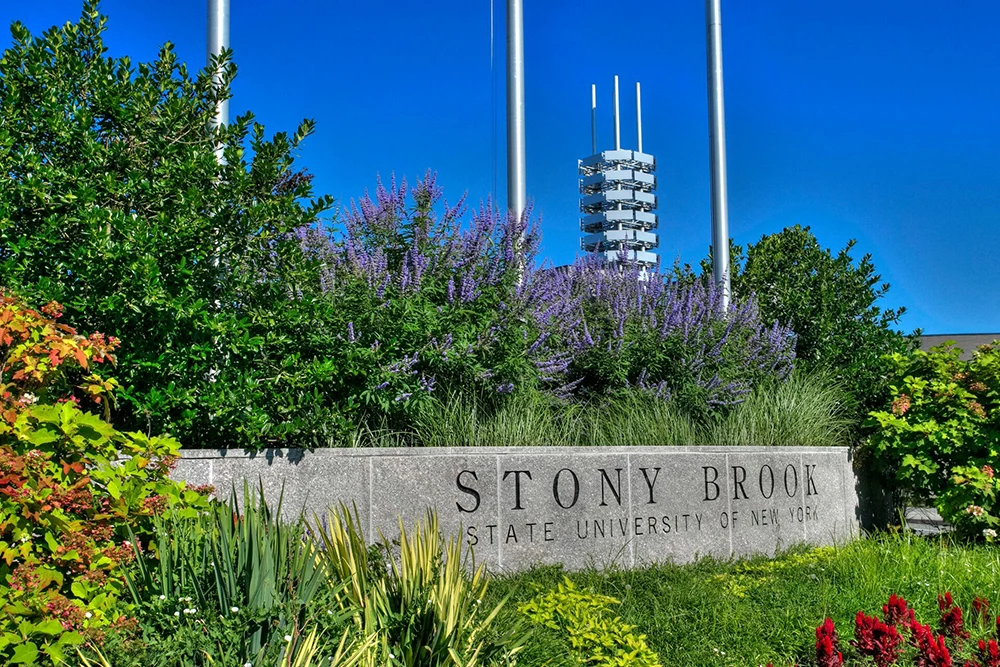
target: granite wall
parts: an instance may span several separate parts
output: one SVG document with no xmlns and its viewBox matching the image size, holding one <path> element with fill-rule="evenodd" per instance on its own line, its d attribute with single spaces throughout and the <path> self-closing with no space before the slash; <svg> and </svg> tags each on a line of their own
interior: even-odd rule
<svg viewBox="0 0 1000 667">
<path fill-rule="evenodd" d="M 244 479 L 255 485 L 262 481 L 266 495 L 274 501 L 283 490 L 285 510 L 320 515 L 342 502 L 357 509 L 366 537 L 396 534 L 400 516 L 407 525 L 434 507 L 443 531 L 461 535 L 472 546 L 477 560 L 494 570 L 520 569 L 539 563 L 560 563 L 570 568 L 614 564 L 627 567 L 660 560 L 689 561 L 703 555 L 723 556 L 766 553 L 798 543 L 827 544 L 848 539 L 860 531 L 857 483 L 847 448 L 768 447 L 510 447 L 506 448 L 462 448 L 270 450 L 251 454 L 231 451 L 185 450 L 173 476 L 193 484 L 213 484 L 221 496 L 241 487 Z"/>
</svg>

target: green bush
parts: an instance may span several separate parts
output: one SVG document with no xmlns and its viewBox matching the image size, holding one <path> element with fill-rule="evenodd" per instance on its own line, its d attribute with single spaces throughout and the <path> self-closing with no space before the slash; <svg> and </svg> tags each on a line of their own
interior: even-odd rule
<svg viewBox="0 0 1000 667">
<path fill-rule="evenodd" d="M 620 604 L 615 598 L 577 590 L 576 586 L 567 578 L 554 589 L 518 606 L 519 611 L 528 617 L 533 623 L 557 632 L 564 640 L 570 653 L 576 660 L 577 664 L 598 667 L 660 667 L 659 657 L 647 646 L 645 635 L 635 633 L 636 628 L 609 614 L 610 606 Z"/>
<path fill-rule="evenodd" d="M 311 176 L 295 166 L 292 153 L 313 126 L 305 121 L 292 136 L 280 132 L 269 139 L 250 113 L 216 129 L 210 122 L 236 71 L 227 54 L 213 63 L 222 73 L 214 84 L 211 68 L 192 75 L 167 43 L 153 63 L 133 64 L 129 57 L 108 58 L 102 36 L 107 19 L 98 13 L 96 0 L 85 0 L 80 21 L 53 28 L 36 38 L 20 22 L 11 25 L 12 45 L 0 57 L 0 235 L 0 282 L 37 302 L 56 300 L 65 305 L 67 318 L 82 329 L 101 331 L 129 341 L 120 351 L 122 392 L 117 420 L 125 430 L 168 432 L 191 445 L 260 445 L 296 439 L 315 441 L 330 418 L 322 396 L 285 378 L 306 375 L 314 363 L 288 340 L 310 315 L 309 293 L 297 300 L 306 260 L 292 231 L 313 222 L 332 202 L 327 198 L 311 199 Z M 225 161 L 216 160 L 216 146 L 223 147 Z"/>
<path fill-rule="evenodd" d="M 1000 483 L 994 469 L 1000 459 L 1000 342 L 980 347 L 969 362 L 960 360 L 960 350 L 950 345 L 935 347 L 929 352 L 917 350 L 905 355 L 897 353 L 889 357 L 896 373 L 891 388 L 893 398 L 890 409 L 872 412 L 868 424 L 874 430 L 869 442 L 875 460 L 882 464 L 903 491 L 916 498 L 933 501 L 941 514 L 962 534 L 995 541 L 1000 523 Z"/>
<path fill-rule="evenodd" d="M 850 413 L 859 425 L 868 412 L 880 408 L 886 401 L 891 368 L 883 355 L 907 350 L 910 346 L 905 337 L 894 328 L 906 309 L 883 308 L 880 304 L 890 287 L 875 270 L 870 253 L 856 260 L 851 254 L 856 242 L 852 240 L 836 254 L 821 246 L 809 228 L 797 225 L 763 237 L 755 244 L 731 247 L 731 279 L 733 293 L 738 296 L 757 295 L 762 319 L 789 325 L 796 335 L 796 369 L 827 371 L 847 390 L 855 405 Z M 707 271 L 711 265 L 710 261 L 702 264 Z"/>
</svg>

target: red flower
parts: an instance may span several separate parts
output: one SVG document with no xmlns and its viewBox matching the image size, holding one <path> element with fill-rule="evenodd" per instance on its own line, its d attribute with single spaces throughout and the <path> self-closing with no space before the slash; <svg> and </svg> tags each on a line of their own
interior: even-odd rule
<svg viewBox="0 0 1000 667">
<path fill-rule="evenodd" d="M 946 592 L 943 596 L 939 595 L 938 598 L 939 607 L 941 611 L 941 630 L 944 635 L 957 641 L 969 638 L 969 633 L 964 630 L 963 614 L 961 608 L 955 605 L 950 592 Z"/>
<path fill-rule="evenodd" d="M 996 639 L 990 639 L 989 641 L 981 640 L 978 643 L 978 656 L 981 663 L 982 667 L 1000 667 L 1000 649 Z"/>
<path fill-rule="evenodd" d="M 915 667 L 953 667 L 950 653 L 945 644 L 944 636 L 935 636 L 930 626 L 915 622 L 910 626 L 913 633 L 913 642 L 917 649 L 917 654 L 914 658 L 913 663 Z"/>
<path fill-rule="evenodd" d="M 861 655 L 870 656 L 878 667 L 887 667 L 896 663 L 899 655 L 899 647 L 902 642 L 902 638 L 894 625 L 887 624 L 874 617 L 870 617 L 859 611 L 856 616 L 855 623 L 855 640 L 851 642 Z"/>
<path fill-rule="evenodd" d="M 887 604 L 882 606 L 883 614 L 883 619 L 886 624 L 893 626 L 897 626 L 901 624 L 905 626 L 912 624 L 915 620 L 915 613 L 913 609 L 908 606 L 908 602 L 902 597 L 895 594 L 891 594 Z"/>
<path fill-rule="evenodd" d="M 816 630 L 816 658 L 818 667 L 843 667 L 843 657 L 841 653 L 838 649 L 838 637 L 832 619 L 826 618 L 824 622 Z"/>
</svg>

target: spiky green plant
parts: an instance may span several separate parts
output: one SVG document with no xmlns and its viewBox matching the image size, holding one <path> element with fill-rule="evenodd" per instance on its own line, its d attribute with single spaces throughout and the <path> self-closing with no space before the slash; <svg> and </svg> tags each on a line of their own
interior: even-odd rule
<svg viewBox="0 0 1000 667">
<path fill-rule="evenodd" d="M 324 585 L 325 577 L 312 542 L 305 538 L 305 520 L 288 523 L 281 521 L 282 500 L 273 512 L 265 502 L 262 487 L 253 493 L 245 483 L 240 504 L 235 489 L 229 502 L 214 502 L 209 511 L 194 519 L 164 519 L 157 526 L 157 540 L 153 547 L 153 558 L 139 558 L 128 576 L 128 587 L 137 607 L 161 595 L 174 600 L 183 595 L 192 596 L 198 608 L 214 610 L 223 617 L 239 609 L 252 621 L 247 628 L 242 646 L 236 651 L 243 661 L 266 653 L 268 646 L 287 635 L 296 635 L 306 624 L 307 607 Z M 220 647 L 220 652 L 232 653 L 235 647 Z"/>
<path fill-rule="evenodd" d="M 398 541 L 394 543 L 382 536 L 381 547 L 388 564 L 373 557 L 363 537 L 358 516 L 341 507 L 340 512 L 331 512 L 323 528 L 317 520 L 317 531 L 323 542 L 323 557 L 330 577 L 341 589 L 341 606 L 346 610 L 354 609 L 354 624 L 364 637 L 375 635 L 381 638 L 374 664 L 410 667 L 469 667 L 507 662 L 520 651 L 525 635 L 520 627 L 498 628 L 492 624 L 504 601 L 487 611 L 481 607 L 488 588 L 484 570 L 468 560 L 459 539 L 442 540 L 435 512 L 431 511 L 408 533 L 401 520 Z"/>
<path fill-rule="evenodd" d="M 375 637 L 369 637 L 361 641 L 349 642 L 350 631 L 345 631 L 333 655 L 327 656 L 318 655 L 323 647 L 319 633 L 314 629 L 297 643 L 288 642 L 281 656 L 273 663 L 275 667 L 374 667 L 372 650 L 377 644 Z M 97 646 L 91 644 L 86 647 L 86 653 L 77 648 L 77 655 L 82 667 L 112 667 L 110 661 Z M 215 663 L 210 656 L 205 657 L 209 664 Z"/>
</svg>

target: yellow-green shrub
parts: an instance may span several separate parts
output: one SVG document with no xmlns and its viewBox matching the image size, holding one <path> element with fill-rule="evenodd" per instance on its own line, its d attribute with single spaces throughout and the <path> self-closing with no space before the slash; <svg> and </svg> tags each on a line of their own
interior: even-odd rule
<svg viewBox="0 0 1000 667">
<path fill-rule="evenodd" d="M 616 598 L 578 590 L 568 578 L 554 590 L 540 595 L 518 606 L 519 611 L 537 624 L 555 631 L 565 640 L 573 656 L 579 664 L 595 667 L 660 667 L 659 657 L 647 645 L 645 635 L 635 633 L 637 627 L 629 625 L 610 613 L 611 606 L 619 604 Z"/>
</svg>

